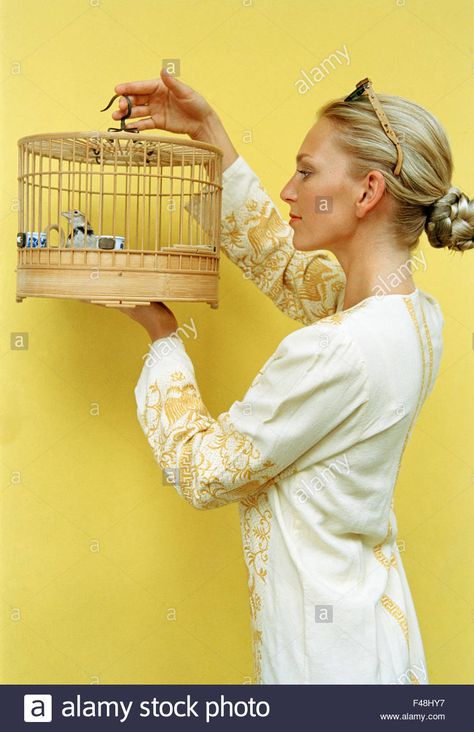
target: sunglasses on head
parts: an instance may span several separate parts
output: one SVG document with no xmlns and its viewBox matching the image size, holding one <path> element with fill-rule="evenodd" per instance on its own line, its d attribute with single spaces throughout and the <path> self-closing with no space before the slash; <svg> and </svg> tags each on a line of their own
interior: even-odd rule
<svg viewBox="0 0 474 732">
<path fill-rule="evenodd" d="M 343 100 L 349 102 L 357 100 L 362 95 L 367 95 L 372 106 L 386 134 L 396 147 L 398 156 L 396 165 L 393 171 L 394 175 L 398 176 L 400 172 L 403 159 L 403 153 L 398 139 L 390 124 L 376 95 L 373 89 L 372 84 L 369 78 L 365 78 L 357 83 L 355 90 Z"/>
</svg>

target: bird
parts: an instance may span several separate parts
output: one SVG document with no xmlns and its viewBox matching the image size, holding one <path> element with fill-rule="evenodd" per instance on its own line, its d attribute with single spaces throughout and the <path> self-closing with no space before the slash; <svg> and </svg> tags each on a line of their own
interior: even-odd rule
<svg viewBox="0 0 474 732">
<path fill-rule="evenodd" d="M 73 228 L 73 232 L 68 235 L 66 247 L 83 248 L 97 248 L 97 237 L 94 233 L 93 229 L 83 213 L 79 210 L 76 209 L 72 211 L 61 212 L 61 215 L 65 217 Z"/>
</svg>

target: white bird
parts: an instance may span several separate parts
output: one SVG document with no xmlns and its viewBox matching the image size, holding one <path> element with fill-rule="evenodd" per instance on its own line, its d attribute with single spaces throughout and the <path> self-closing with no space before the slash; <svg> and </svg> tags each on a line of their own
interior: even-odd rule
<svg viewBox="0 0 474 732">
<path fill-rule="evenodd" d="M 82 212 L 76 209 L 76 210 L 61 213 L 73 227 L 73 233 L 68 235 L 66 247 L 70 248 L 72 246 L 75 248 L 97 248 L 97 236 L 95 235 L 92 227 Z"/>
</svg>

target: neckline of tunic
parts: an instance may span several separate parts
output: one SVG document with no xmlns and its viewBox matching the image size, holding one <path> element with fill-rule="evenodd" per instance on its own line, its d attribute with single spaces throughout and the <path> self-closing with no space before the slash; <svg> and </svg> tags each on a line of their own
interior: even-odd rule
<svg viewBox="0 0 474 732">
<path fill-rule="evenodd" d="M 358 307 L 369 300 L 375 299 L 382 300 L 388 297 L 412 297 L 415 295 L 419 294 L 419 288 L 414 288 L 416 289 L 409 293 L 395 293 L 380 295 L 380 294 L 368 296 L 351 307 L 346 309 L 342 309 L 337 312 L 341 313 L 346 313 Z"/>
</svg>

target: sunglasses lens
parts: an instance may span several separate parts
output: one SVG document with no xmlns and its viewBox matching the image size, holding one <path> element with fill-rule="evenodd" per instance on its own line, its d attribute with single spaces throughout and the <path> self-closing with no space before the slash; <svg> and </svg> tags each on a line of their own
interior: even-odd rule
<svg viewBox="0 0 474 732">
<path fill-rule="evenodd" d="M 363 94 L 368 85 L 365 84 L 363 85 L 358 87 L 348 96 L 343 100 L 345 101 L 352 101 L 356 99 Z"/>
</svg>

